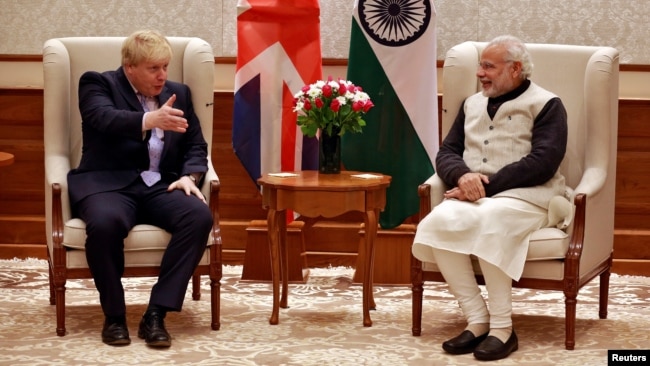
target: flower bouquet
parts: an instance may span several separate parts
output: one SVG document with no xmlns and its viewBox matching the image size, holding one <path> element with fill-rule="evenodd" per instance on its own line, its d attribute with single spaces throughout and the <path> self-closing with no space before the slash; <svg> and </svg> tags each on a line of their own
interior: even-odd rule
<svg viewBox="0 0 650 366">
<path fill-rule="evenodd" d="M 298 113 L 297 125 L 301 127 L 302 133 L 310 137 L 315 136 L 318 130 L 328 135 L 338 131 L 339 136 L 347 132 L 362 132 L 362 127 L 367 125 L 361 116 L 368 112 L 370 108 L 374 106 L 367 93 L 363 92 L 361 87 L 355 85 L 350 81 L 340 79 L 336 82 L 330 77 L 327 81 L 319 80 L 312 84 L 304 86 L 294 97 L 294 111 Z"/>
<path fill-rule="evenodd" d="M 362 88 L 349 81 L 341 79 L 334 81 L 331 77 L 326 81 L 320 80 L 312 84 L 304 86 L 294 97 L 294 111 L 298 113 L 297 124 L 305 136 L 314 137 L 320 130 L 319 143 L 319 172 L 324 173 L 340 173 L 340 136 L 347 132 L 359 133 L 366 124 L 361 116 L 367 112 L 374 106 L 367 93 L 363 92 Z"/>
</svg>

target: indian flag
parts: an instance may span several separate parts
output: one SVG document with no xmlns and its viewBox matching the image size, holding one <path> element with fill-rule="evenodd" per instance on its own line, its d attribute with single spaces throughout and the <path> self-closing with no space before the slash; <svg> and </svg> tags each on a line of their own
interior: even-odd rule
<svg viewBox="0 0 650 366">
<path fill-rule="evenodd" d="M 398 226 L 411 216 L 418 213 L 419 205 L 417 187 L 434 173 L 433 162 L 438 149 L 438 112 L 437 93 L 435 8 L 431 0 L 356 0 L 354 6 L 348 66 L 347 79 L 360 86 L 369 94 L 375 106 L 363 118 L 368 123 L 361 134 L 345 134 L 342 138 L 342 158 L 345 169 L 380 173 L 392 176 L 391 184 L 387 192 L 387 201 L 385 211 L 381 213 L 379 222 L 382 228 L 390 229 Z"/>
</svg>

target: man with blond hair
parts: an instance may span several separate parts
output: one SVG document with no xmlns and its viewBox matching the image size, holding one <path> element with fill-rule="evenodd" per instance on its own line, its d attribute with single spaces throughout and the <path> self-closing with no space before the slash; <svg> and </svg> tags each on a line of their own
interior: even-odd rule
<svg viewBox="0 0 650 366">
<path fill-rule="evenodd" d="M 155 31 L 145 30 L 136 32 L 127 37 L 122 46 L 122 64 L 117 70 L 100 73 L 91 70 L 83 74 L 79 82 L 79 106 L 82 119 L 83 145 L 80 165 L 68 174 L 70 199 L 74 215 L 86 222 L 86 258 L 97 288 L 105 319 L 102 331 L 102 342 L 115 346 L 131 344 L 126 319 L 125 295 L 121 280 L 124 269 L 123 241 L 135 224 L 150 224 L 162 228 L 172 235 L 160 265 L 160 274 L 151 292 L 148 306 L 140 322 L 138 334 L 151 347 L 169 347 L 172 339 L 165 327 L 164 320 L 167 312 L 181 310 L 189 281 L 205 250 L 213 219 L 204 197 L 197 187 L 207 169 L 207 144 L 203 137 L 199 121 L 194 112 L 189 88 L 185 85 L 167 80 L 167 67 L 173 55 L 171 46 L 164 36 Z"/>
</svg>

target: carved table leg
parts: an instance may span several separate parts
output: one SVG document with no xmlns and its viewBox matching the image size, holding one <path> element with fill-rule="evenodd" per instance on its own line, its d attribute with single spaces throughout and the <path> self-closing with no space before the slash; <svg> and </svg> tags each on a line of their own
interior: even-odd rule
<svg viewBox="0 0 650 366">
<path fill-rule="evenodd" d="M 271 208 L 269 208 L 267 216 L 268 230 L 268 235 L 272 272 L 272 288 L 273 298 L 272 313 L 269 322 L 273 325 L 278 324 L 279 320 L 279 307 L 280 303 L 279 298 L 279 282 L 281 277 L 280 258 L 280 235 L 278 223 L 281 218 L 281 213 Z"/>
<path fill-rule="evenodd" d="M 375 211 L 367 211 L 365 215 L 365 228 L 366 232 L 365 241 L 365 264 L 363 282 L 363 324 L 366 328 L 372 326 L 372 322 L 369 311 L 370 309 L 374 309 L 376 305 L 374 301 L 372 281 L 374 266 L 374 243 L 377 233 L 377 215 Z"/>
<path fill-rule="evenodd" d="M 288 308 L 288 277 L 289 272 L 288 267 L 288 262 L 289 258 L 287 244 L 287 238 L 286 211 L 282 211 L 275 221 L 278 227 L 279 246 L 280 250 L 279 254 L 282 287 L 280 303 L 280 307 L 284 308 Z"/>
</svg>

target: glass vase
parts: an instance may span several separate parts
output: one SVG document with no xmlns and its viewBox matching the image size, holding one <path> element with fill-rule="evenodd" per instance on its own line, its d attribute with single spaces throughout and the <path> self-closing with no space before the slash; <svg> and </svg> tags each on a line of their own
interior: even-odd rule
<svg viewBox="0 0 650 366">
<path fill-rule="evenodd" d="M 319 172 L 323 174 L 340 174 L 341 158 L 341 138 L 339 135 L 339 130 L 333 128 L 332 135 L 328 135 L 325 131 L 322 131 L 319 139 Z"/>
</svg>

